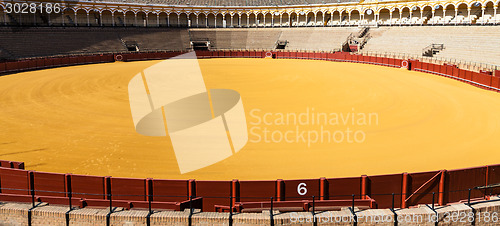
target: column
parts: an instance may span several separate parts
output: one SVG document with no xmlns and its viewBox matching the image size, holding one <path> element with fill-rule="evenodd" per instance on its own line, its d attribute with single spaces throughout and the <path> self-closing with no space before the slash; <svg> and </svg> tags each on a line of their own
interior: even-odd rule
<svg viewBox="0 0 500 226">
<path fill-rule="evenodd" d="M 170 13 L 167 13 L 167 27 L 170 27 L 170 22 L 169 17 Z"/>
<path fill-rule="evenodd" d="M 197 13 L 196 18 L 196 24 L 197 22 L 196 26 L 198 29 L 199 25 L 199 16 Z"/>
<path fill-rule="evenodd" d="M 149 21 L 149 13 L 147 13 L 145 19 L 145 21 L 143 21 L 143 25 L 144 27 L 148 27 L 149 23 L 148 25 Z"/>
<path fill-rule="evenodd" d="M 230 27 L 233 27 L 233 16 L 231 13 L 230 18 L 231 18 Z"/>
<path fill-rule="evenodd" d="M 87 12 L 87 26 L 91 26 L 90 25 L 89 12 Z"/>
<path fill-rule="evenodd" d="M 103 24 L 103 21 L 102 12 L 99 12 L 99 17 L 100 25 L 102 28 Z"/>
<path fill-rule="evenodd" d="M 238 27 L 242 27 L 241 18 L 241 14 L 239 14 L 238 17 Z"/>
<path fill-rule="evenodd" d="M 326 26 L 325 23 L 325 14 L 326 13 L 322 12 L 322 26 L 325 27 Z"/>
<path fill-rule="evenodd" d="M 484 25 L 484 20 L 485 6 L 480 7 L 482 8 L 482 17 L 481 24 Z"/>
<path fill-rule="evenodd" d="M 468 16 L 469 24 L 473 23 L 472 22 L 472 21 L 470 17 L 471 8 L 469 6 L 468 9 Z"/>
<path fill-rule="evenodd" d="M 137 25 L 137 14 L 138 13 L 134 12 L 134 27 L 138 26 Z"/>
<path fill-rule="evenodd" d="M 434 20 L 435 10 L 433 7 L 432 12 L 432 25 L 434 25 Z"/>
<path fill-rule="evenodd" d="M 274 13 L 270 15 L 272 15 L 271 27 L 274 27 Z"/>
<path fill-rule="evenodd" d="M 391 9 L 390 14 L 390 24 L 388 25 L 392 26 L 392 15 L 393 11 Z"/>
<path fill-rule="evenodd" d="M 205 15 L 205 27 L 209 28 L 207 27 L 209 27 L 208 20 L 208 15 Z"/>
<path fill-rule="evenodd" d="M 442 25 L 445 25 L 445 19 L 446 13 L 446 9 L 443 8 L 443 17 L 442 15 L 443 20 Z"/>
<path fill-rule="evenodd" d="M 493 7 L 494 9 L 494 16 L 493 21 L 495 25 L 497 22 L 496 18 L 497 12 L 498 5 L 497 7 L 497 5 Z"/>
<path fill-rule="evenodd" d="M 75 10 L 74 15 L 74 22 L 75 26 L 78 26 L 77 16 L 77 12 Z M 35 24 L 36 26 L 36 22 L 35 20 Z"/>
<path fill-rule="evenodd" d="M 157 15 L 157 27 L 160 27 L 159 14 L 158 12 Z"/>
<path fill-rule="evenodd" d="M 177 20 L 178 18 L 177 23 L 177 27 L 180 27 L 180 14 L 177 14 Z"/>
<path fill-rule="evenodd" d="M 401 26 L 402 18 L 402 12 L 403 11 L 399 10 L 399 23 L 398 21 L 399 25 L 400 26 Z"/>
<path fill-rule="evenodd" d="M 314 16 L 314 26 L 316 26 L 317 22 L 317 13 L 315 13 Z"/>
<path fill-rule="evenodd" d="M 127 24 L 126 16 L 126 12 L 122 12 L 124 13 L 123 16 L 124 14 L 123 20 L 123 24 L 125 28 L 127 26 L 126 22 Z"/>
<path fill-rule="evenodd" d="M 264 27 L 266 27 L 266 14 L 263 14 L 263 17 Z"/>
<path fill-rule="evenodd" d="M 457 23 L 458 10 L 455 6 L 455 17 L 454 15 L 455 22 L 454 24 L 456 27 Z"/>
<path fill-rule="evenodd" d="M 280 21 L 279 24 L 281 28 L 282 26 L 282 14 L 280 14 Z"/>
<path fill-rule="evenodd" d="M 114 28 L 115 24 L 114 12 L 110 12 L 112 13 L 112 25 Z"/>
<path fill-rule="evenodd" d="M 245 26 L 250 27 L 249 20 L 250 14 L 247 14 L 247 25 Z"/>
<path fill-rule="evenodd" d="M 64 16 L 65 18 L 64 9 L 61 15 L 62 19 L 62 26 L 65 26 L 65 21 Z"/>
<path fill-rule="evenodd" d="M 420 24 L 422 27 L 423 23 L 423 9 L 420 9 L 420 17 L 421 21 Z"/>
</svg>

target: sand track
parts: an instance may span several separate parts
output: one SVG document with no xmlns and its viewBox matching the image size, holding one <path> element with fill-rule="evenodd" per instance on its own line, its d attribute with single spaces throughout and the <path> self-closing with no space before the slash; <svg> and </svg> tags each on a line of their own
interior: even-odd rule
<svg viewBox="0 0 500 226">
<path fill-rule="evenodd" d="M 498 163 L 500 143 L 500 94 L 480 89 L 457 81 L 428 74 L 371 65 L 299 60 L 231 59 L 207 59 L 199 61 L 208 88 L 234 89 L 241 94 L 246 114 L 251 140 L 240 152 L 216 164 L 184 175 L 180 175 L 169 138 L 163 137 L 146 137 L 135 132 L 128 102 L 127 84 L 135 74 L 158 61 L 101 64 L 59 68 L 0 76 L 0 159 L 25 161 L 29 170 L 124 177 L 184 179 L 276 179 L 355 176 L 458 168 Z M 356 114 L 377 113 L 379 124 L 365 125 L 333 125 L 318 124 L 298 125 L 256 124 L 256 117 L 270 112 L 268 119 L 276 119 L 279 114 L 300 114 L 308 110 L 313 113 Z M 342 130 L 363 131 L 367 139 L 360 143 L 308 142 L 255 142 L 257 134 L 264 129 L 278 133 L 297 130 L 301 131 Z M 296 133 L 288 137 L 296 141 Z"/>
</svg>

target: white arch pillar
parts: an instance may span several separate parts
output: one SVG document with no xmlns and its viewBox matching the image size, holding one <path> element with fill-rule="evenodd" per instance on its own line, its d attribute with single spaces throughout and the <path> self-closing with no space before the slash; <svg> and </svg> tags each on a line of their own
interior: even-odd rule
<svg viewBox="0 0 500 226">
<path fill-rule="evenodd" d="M 137 12 L 134 12 L 134 27 L 137 27 Z"/>
<path fill-rule="evenodd" d="M 110 12 L 112 13 L 112 25 L 114 28 L 115 24 L 114 12 Z"/>
<path fill-rule="evenodd" d="M 487 7 L 483 6 L 481 7 L 482 9 L 482 14 L 481 18 L 482 16 L 481 25 L 484 25 L 484 18 L 485 8 Z"/>
<path fill-rule="evenodd" d="M 177 14 L 177 20 L 178 18 L 177 23 L 177 27 L 180 27 L 180 14 Z"/>
<path fill-rule="evenodd" d="M 497 22 L 496 18 L 498 5 L 494 5 L 493 9 L 494 7 L 494 15 L 493 20 L 494 24 L 497 24 Z"/>
<path fill-rule="evenodd" d="M 233 14 L 231 14 L 230 17 L 231 22 L 230 23 L 230 27 L 233 27 Z"/>
<path fill-rule="evenodd" d="M 469 7 L 467 8 L 468 12 L 468 21 L 470 25 L 472 22 L 471 18 L 470 17 L 471 8 Z"/>
<path fill-rule="evenodd" d="M 240 27 L 242 27 L 241 18 L 241 14 L 239 14 L 238 17 L 238 27 L 242 28 Z"/>
<path fill-rule="evenodd" d="M 282 26 L 282 14 L 280 14 L 280 21 L 279 24 L 281 28 Z"/>
<path fill-rule="evenodd" d="M 123 22 L 125 28 L 127 24 L 126 23 L 126 12 L 122 12 L 125 14 L 123 14 L 124 18 L 123 16 Z"/>
<path fill-rule="evenodd" d="M 432 25 L 434 25 L 435 21 L 434 23 L 435 10 L 433 7 L 432 12 Z"/>
<path fill-rule="evenodd" d="M 90 24 L 89 11 L 88 13 L 87 11 L 87 25 L 89 28 Z"/>
<path fill-rule="evenodd" d="M 200 15 L 196 14 L 196 24 L 197 22 L 196 26 L 198 29 L 199 25 L 199 16 Z"/>
<path fill-rule="evenodd" d="M 160 13 L 155 14 L 157 15 L 157 27 L 160 27 L 159 14 Z"/>
<path fill-rule="evenodd" d="M 74 22 L 75 26 L 78 26 L 77 16 L 77 12 L 75 10 L 74 15 Z M 35 21 L 35 26 L 36 24 L 36 19 Z"/>
<path fill-rule="evenodd" d="M 421 9 L 420 12 L 420 21 L 421 19 L 420 24 L 422 27 L 423 25 L 423 9 Z"/>
<path fill-rule="evenodd" d="M 389 25 L 392 26 L 392 22 L 393 10 L 390 10 L 390 21 Z"/>
<path fill-rule="evenodd" d="M 454 25 L 456 26 L 457 25 L 457 21 L 458 11 L 457 7 L 455 7 L 455 13 L 454 18 L 455 20 Z"/>
<path fill-rule="evenodd" d="M 445 25 L 445 19 L 444 19 L 446 15 L 446 10 L 447 9 L 443 8 L 443 18 L 442 16 L 443 20 L 442 25 Z"/>
</svg>

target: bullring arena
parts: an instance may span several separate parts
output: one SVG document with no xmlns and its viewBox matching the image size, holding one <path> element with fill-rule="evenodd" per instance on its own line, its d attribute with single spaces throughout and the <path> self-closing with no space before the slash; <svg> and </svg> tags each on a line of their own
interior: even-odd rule
<svg viewBox="0 0 500 226">
<path fill-rule="evenodd" d="M 0 156 L 0 224 L 5 225 L 384 225 L 498 225 L 500 173 L 498 150 L 500 101 L 499 30 L 498 2 L 384 1 L 185 1 L 36 2 L 0 1 Z"/>
</svg>

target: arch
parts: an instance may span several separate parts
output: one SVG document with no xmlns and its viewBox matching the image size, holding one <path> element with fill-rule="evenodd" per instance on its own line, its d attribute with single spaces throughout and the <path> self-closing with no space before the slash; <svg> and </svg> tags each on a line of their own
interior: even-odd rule
<svg viewBox="0 0 500 226">
<path fill-rule="evenodd" d="M 141 11 L 142 12 L 137 12 L 136 16 L 136 20 L 134 17 L 135 23 L 135 25 L 139 27 L 144 27 L 148 26 L 147 16 L 146 16 L 147 14 L 146 13 Z"/>
<path fill-rule="evenodd" d="M 305 25 L 308 26 L 315 26 L 315 14 L 312 12 L 307 12 L 306 17 L 306 21 Z"/>
<path fill-rule="evenodd" d="M 329 22 L 329 25 L 332 26 L 339 26 L 341 22 L 341 16 L 340 11 L 336 10 L 335 10 L 331 12 L 331 18 Z"/>
<path fill-rule="evenodd" d="M 406 25 L 412 24 L 411 23 L 411 14 L 410 16 L 411 12 L 409 11 L 411 11 L 409 7 L 405 6 L 401 9 L 401 19 L 400 23 Z"/>
<path fill-rule="evenodd" d="M 178 26 L 181 27 L 188 27 L 188 14 L 185 12 L 181 12 L 179 15 L 179 22 Z"/>
<path fill-rule="evenodd" d="M 135 21 L 135 14 L 136 16 L 135 12 L 131 11 L 126 11 L 124 15 L 124 26 L 136 26 Z"/>
<path fill-rule="evenodd" d="M 198 16 L 197 28 L 198 27 L 207 27 L 207 15 L 203 13 L 200 13 Z"/>
<path fill-rule="evenodd" d="M 169 14 L 168 15 L 168 21 L 169 27 L 178 27 L 179 25 L 179 18 L 177 12 L 173 12 Z"/>
<path fill-rule="evenodd" d="M 379 18 L 377 22 L 378 24 L 383 25 L 389 25 L 390 23 L 391 16 L 389 15 L 391 14 L 389 9 L 387 8 L 382 8 L 379 12 Z"/>
<path fill-rule="evenodd" d="M 263 20 L 264 27 L 271 27 L 272 25 L 273 20 L 273 16 L 272 13 L 270 13 L 266 12 L 265 14 L 264 12 L 264 22 Z"/>
<path fill-rule="evenodd" d="M 124 14 L 122 10 L 118 10 L 120 11 L 115 11 L 114 16 L 114 26 L 125 26 L 125 21 Z"/>
<path fill-rule="evenodd" d="M 112 26 L 113 24 L 113 18 L 111 10 L 107 9 L 105 9 L 100 12 L 102 18 L 101 21 L 101 25 L 104 26 Z"/>
<path fill-rule="evenodd" d="M 445 23 L 448 23 L 455 18 L 455 17 L 456 6 L 455 5 L 450 3 L 451 4 L 447 4 L 444 8 L 446 10 L 445 15 Z"/>
<path fill-rule="evenodd" d="M 281 20 L 280 22 L 279 20 L 280 25 L 278 26 L 285 27 L 289 27 L 290 25 L 290 16 L 288 12 L 285 12 L 280 14 Z"/>
<path fill-rule="evenodd" d="M 188 16 L 188 27 L 199 27 L 199 19 L 200 19 L 198 15 L 194 13 L 190 13 Z"/>
<path fill-rule="evenodd" d="M 354 9 L 350 11 L 349 25 L 358 25 L 361 21 L 361 15 L 359 11 L 360 10 Z"/>
<path fill-rule="evenodd" d="M 375 11 L 373 9 L 369 8 L 363 11 L 363 23 L 370 24 L 374 24 L 376 23 L 375 19 Z"/>
<path fill-rule="evenodd" d="M 213 13 L 208 13 L 206 17 L 207 17 L 208 28 L 209 27 L 213 28 L 215 27 L 216 15 Z"/>
</svg>

